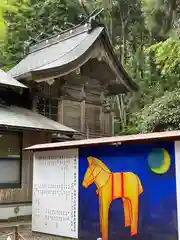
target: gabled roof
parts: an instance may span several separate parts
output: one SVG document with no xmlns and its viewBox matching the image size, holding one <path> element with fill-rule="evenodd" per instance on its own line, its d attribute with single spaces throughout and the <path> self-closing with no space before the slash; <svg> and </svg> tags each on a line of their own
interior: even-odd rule
<svg viewBox="0 0 180 240">
<path fill-rule="evenodd" d="M 31 77 L 29 78 L 39 79 L 66 75 L 82 66 L 91 58 L 96 54 L 100 44 L 106 52 L 107 58 L 108 56 L 108 61 L 119 83 L 125 91 L 124 92 L 137 90 L 137 86 L 132 80 L 124 69 L 114 53 L 113 48 L 104 27 L 87 21 L 84 25 L 80 25 L 62 33 L 51 38 L 46 39 L 38 43 L 30 48 L 29 54 L 21 61 L 9 71 L 12 76 L 18 78 L 24 78 Z"/>
<path fill-rule="evenodd" d="M 67 127 L 66 126 L 52 120 L 37 113 L 27 109 L 15 106 L 10 106 L 0 105 L 0 128 L 18 129 L 42 131 L 60 133 L 68 134 L 72 134 L 76 132 L 76 131 L 71 128 Z"/>
<path fill-rule="evenodd" d="M 2 70 L 0 68 L 0 85 L 14 87 L 27 88 L 26 86 L 18 81 L 14 78 L 9 75 L 11 74 L 8 74 Z"/>
<path fill-rule="evenodd" d="M 48 71 L 52 69 L 60 69 L 63 75 L 67 71 L 71 69 L 71 66 L 66 66 L 77 60 L 89 49 L 99 36 L 103 29 L 101 26 L 95 29 L 89 34 L 87 26 L 84 25 L 74 30 L 75 31 L 71 30 L 62 34 L 58 35 L 54 37 L 38 43 L 30 48 L 30 53 L 19 63 L 8 72 L 14 77 L 20 77 L 25 74 L 30 73 L 35 73 L 43 71 Z M 78 64 L 74 64 L 75 66 Z"/>
</svg>

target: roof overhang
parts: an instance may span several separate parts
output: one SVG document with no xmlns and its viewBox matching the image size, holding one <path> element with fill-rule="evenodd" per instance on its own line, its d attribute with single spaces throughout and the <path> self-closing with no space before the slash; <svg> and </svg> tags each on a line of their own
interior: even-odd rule
<svg viewBox="0 0 180 240">
<path fill-rule="evenodd" d="M 118 59 L 113 49 L 113 47 L 107 34 L 105 30 L 104 29 L 102 36 L 102 38 L 103 44 L 106 50 L 109 54 L 108 54 L 111 61 L 111 65 L 113 70 L 114 68 L 118 81 L 119 79 L 119 83 L 121 83 L 124 87 L 128 89 L 128 91 L 136 91 L 138 90 L 138 86 L 131 78 L 122 65 Z"/>
<path fill-rule="evenodd" d="M 62 39 L 59 39 L 59 35 L 58 35 L 52 39 L 40 43 L 31 48 L 31 52 L 19 63 L 9 71 L 10 74 L 18 79 L 22 78 L 26 76 L 31 76 L 36 79 L 46 77 L 54 76 L 59 75 L 63 76 L 74 70 L 82 65 L 91 57 L 89 53 L 91 52 L 93 43 L 95 42 L 103 30 L 103 27 L 98 27 L 90 34 L 87 29 L 80 32 L 75 32 L 69 33 L 68 37 L 65 33 L 65 36 L 60 35 Z"/>
<path fill-rule="evenodd" d="M 97 138 L 81 140 L 71 141 L 62 142 L 54 143 L 39 144 L 31 146 L 24 150 L 42 151 L 62 149 L 66 149 L 82 147 L 87 147 L 105 145 L 120 145 L 124 143 L 129 143 L 133 144 L 142 143 L 146 143 L 152 141 L 171 141 L 180 140 L 180 131 L 168 131 L 164 132 L 158 132 L 143 134 L 130 135 L 122 136 L 118 136 L 101 138 Z"/>
<path fill-rule="evenodd" d="M 77 132 L 73 129 L 54 121 L 37 113 L 30 110 L 15 106 L 8 106 L 0 105 L 0 128 L 10 129 L 17 130 L 32 130 L 49 132 L 56 133 L 61 133 L 69 135 L 75 134 L 73 133 Z"/>
<path fill-rule="evenodd" d="M 106 52 L 106 56 L 107 64 L 109 64 L 119 82 L 119 89 L 123 89 L 123 92 L 134 91 L 138 89 L 137 85 L 135 84 L 124 69 L 114 53 L 113 48 L 110 42 L 107 34 L 103 26 L 98 26 L 91 28 L 88 23 L 81 26 L 79 26 L 63 33 L 52 38 L 47 39 L 37 44 L 31 48 L 30 53 L 22 61 L 12 68 L 9 72 L 12 76 L 18 79 L 24 78 L 33 80 L 38 81 L 43 81 L 43 79 L 54 78 L 60 77 L 68 74 L 76 70 L 82 66 L 90 59 L 94 57 L 94 55 L 98 55 L 98 49 L 100 45 Z"/>
<path fill-rule="evenodd" d="M 22 88 L 26 88 L 28 87 L 18 81 L 9 74 L 8 74 L 1 69 L 0 70 L 0 85 L 7 87 L 7 86 L 9 87 Z"/>
</svg>

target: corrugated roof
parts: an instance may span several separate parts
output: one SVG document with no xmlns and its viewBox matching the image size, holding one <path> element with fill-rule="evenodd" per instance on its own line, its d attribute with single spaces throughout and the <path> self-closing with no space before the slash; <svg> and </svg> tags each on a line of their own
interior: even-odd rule
<svg viewBox="0 0 180 240">
<path fill-rule="evenodd" d="M 180 131 L 169 131 L 165 132 L 161 132 L 142 134 L 130 135 L 122 136 L 118 136 L 102 138 L 87 139 L 83 140 L 73 141 L 60 142 L 56 143 L 38 144 L 27 148 L 24 150 L 32 150 L 36 151 L 41 150 L 63 149 L 68 148 L 73 148 L 82 146 L 101 145 L 109 144 L 124 143 L 134 142 L 135 143 L 139 141 L 144 141 L 143 142 L 151 140 L 160 140 L 167 139 L 172 140 L 180 139 Z"/>
<path fill-rule="evenodd" d="M 34 50 L 26 57 L 19 63 L 8 72 L 14 77 L 18 77 L 24 74 L 46 70 L 54 68 L 61 67 L 75 61 L 87 51 L 93 44 L 99 36 L 103 30 L 103 27 L 98 27 L 89 34 L 88 29 L 78 34 L 73 36 L 73 35 L 61 40 L 59 40 L 59 34 L 56 38 L 56 40 L 52 41 L 51 45 L 48 44 L 50 40 L 46 40 L 46 44 Z"/>
<path fill-rule="evenodd" d="M 52 120 L 30 110 L 15 106 L 5 106 L 0 105 L 0 127 L 5 127 L 23 129 L 35 129 L 41 131 L 57 132 L 70 133 L 76 132 L 76 131 L 59 123 Z"/>
<path fill-rule="evenodd" d="M 26 86 L 18 81 L 14 78 L 9 75 L 11 74 L 8 74 L 1 69 L 0 70 L 0 84 L 3 85 L 12 86 L 14 87 L 27 88 Z"/>
</svg>

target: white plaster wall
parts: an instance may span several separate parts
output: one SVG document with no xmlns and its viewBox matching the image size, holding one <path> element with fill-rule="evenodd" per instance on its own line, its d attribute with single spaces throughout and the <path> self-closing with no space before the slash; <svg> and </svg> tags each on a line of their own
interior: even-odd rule
<svg viewBox="0 0 180 240">
<path fill-rule="evenodd" d="M 20 205 L 22 204 L 12 204 L 10 205 L 0 205 L 0 220 L 6 220 L 10 218 L 21 216 L 28 216 L 32 215 L 32 204 Z M 19 207 L 19 211 L 18 213 L 14 213 L 16 212 L 14 211 L 16 207 Z"/>
</svg>

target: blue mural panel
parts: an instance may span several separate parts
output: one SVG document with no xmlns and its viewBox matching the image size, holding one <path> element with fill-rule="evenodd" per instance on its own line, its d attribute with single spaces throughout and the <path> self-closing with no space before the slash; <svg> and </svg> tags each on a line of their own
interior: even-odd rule
<svg viewBox="0 0 180 240">
<path fill-rule="evenodd" d="M 149 144 L 124 144 L 117 146 L 108 146 L 85 148 L 81 148 L 79 154 L 79 238 L 85 240 L 89 240 L 101 238 L 104 240 L 117 240 L 121 239 L 126 240 L 134 238 L 141 240 L 155 240 L 160 239 L 167 240 L 178 239 L 177 220 L 176 187 L 174 142 L 156 142 Z"/>
</svg>

